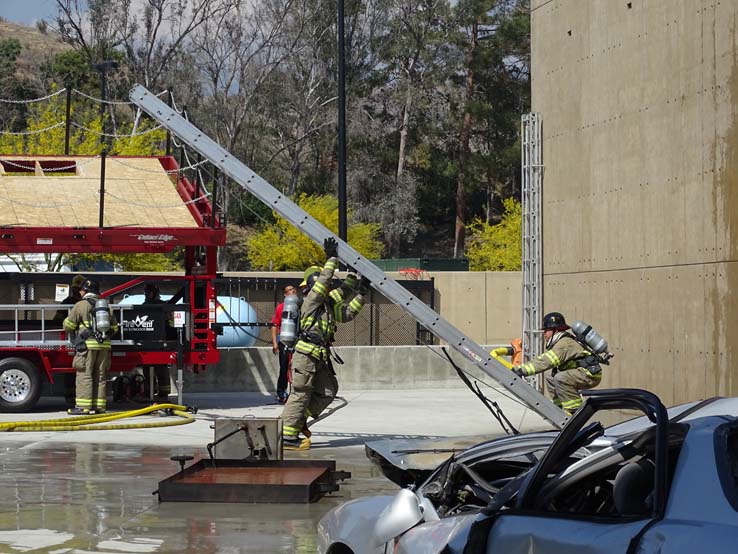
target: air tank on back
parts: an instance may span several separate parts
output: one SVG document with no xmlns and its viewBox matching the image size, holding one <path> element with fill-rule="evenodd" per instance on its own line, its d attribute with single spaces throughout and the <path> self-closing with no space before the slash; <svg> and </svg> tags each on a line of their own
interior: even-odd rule
<svg viewBox="0 0 738 554">
<path fill-rule="evenodd" d="M 608 342 L 588 324 L 579 320 L 574 322 L 571 326 L 572 331 L 596 354 L 600 354 L 606 352 L 608 347 Z"/>
<path fill-rule="evenodd" d="M 223 333 L 217 337 L 217 344 L 219 348 L 241 348 L 254 346 L 259 336 L 259 330 L 256 311 L 242 298 L 227 296 L 217 296 L 218 304 L 216 308 L 216 322 L 224 324 Z M 145 296 L 141 294 L 125 295 L 118 303 L 123 304 L 139 305 L 145 303 Z M 173 295 L 161 294 L 161 299 L 166 302 Z M 181 300 L 177 303 L 182 304 Z"/>
<path fill-rule="evenodd" d="M 106 335 L 110 330 L 111 325 L 109 308 L 109 304 L 106 298 L 98 298 L 95 303 L 94 309 L 95 329 L 100 333 Z"/>
<path fill-rule="evenodd" d="M 293 348 L 297 341 L 297 336 L 299 324 L 299 311 L 300 305 L 298 296 L 294 294 L 285 297 L 283 307 L 279 339 L 282 344 L 289 348 Z"/>
</svg>

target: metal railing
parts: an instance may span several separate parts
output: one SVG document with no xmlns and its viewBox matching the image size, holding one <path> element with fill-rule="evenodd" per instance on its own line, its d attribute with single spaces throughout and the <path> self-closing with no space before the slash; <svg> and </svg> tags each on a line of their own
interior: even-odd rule
<svg viewBox="0 0 738 554">
<path fill-rule="evenodd" d="M 72 346 L 61 320 L 58 316 L 59 312 L 69 311 L 74 305 L 46 304 L 0 304 L 0 347 L 35 347 L 42 348 Z M 115 304 L 110 306 L 118 321 L 122 321 L 124 317 L 124 311 L 136 308 L 129 304 Z M 133 345 L 134 341 L 125 339 L 125 330 L 121 324 L 119 337 L 110 342 L 114 345 Z M 49 318 L 50 313 L 54 314 Z"/>
</svg>

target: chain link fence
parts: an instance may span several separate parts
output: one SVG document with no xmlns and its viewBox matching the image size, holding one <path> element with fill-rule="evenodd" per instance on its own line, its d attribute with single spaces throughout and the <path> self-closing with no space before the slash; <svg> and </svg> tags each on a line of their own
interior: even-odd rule
<svg viewBox="0 0 738 554">
<path fill-rule="evenodd" d="M 335 339 L 336 346 L 359 346 L 378 345 L 385 346 L 435 344 L 435 337 L 415 321 L 413 317 L 379 293 L 372 289 L 367 302 L 355 319 L 350 322 L 339 324 Z M 259 335 L 255 346 L 271 345 L 271 322 L 277 305 L 283 300 L 283 288 L 288 285 L 296 285 L 299 280 L 286 278 L 247 278 L 229 277 L 216 280 L 217 296 L 228 296 L 242 299 L 255 310 L 258 323 Z M 434 280 L 398 280 L 398 282 L 434 310 Z M 239 319 L 238 314 L 232 314 L 235 319 Z"/>
</svg>

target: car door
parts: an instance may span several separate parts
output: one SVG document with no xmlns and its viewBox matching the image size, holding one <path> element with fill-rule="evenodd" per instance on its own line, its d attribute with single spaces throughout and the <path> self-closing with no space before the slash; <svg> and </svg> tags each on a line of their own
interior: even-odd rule
<svg viewBox="0 0 738 554">
<path fill-rule="evenodd" d="M 663 517 L 666 500 L 667 442 L 668 418 L 665 409 L 657 397 L 644 391 L 629 389 L 616 389 L 605 391 L 592 391 L 581 409 L 564 429 L 543 458 L 525 479 L 510 506 L 490 506 L 492 520 L 487 537 L 485 553 L 490 554 L 626 554 L 634 551 L 643 532 L 653 523 Z M 619 410 L 635 408 L 643 412 L 655 425 L 653 431 L 653 488 L 650 493 L 650 506 L 644 513 L 622 514 L 610 512 L 599 514 L 594 511 L 579 514 L 576 509 L 559 510 L 550 508 L 554 501 L 542 504 L 542 496 L 550 497 L 557 484 L 551 480 L 558 479 L 567 468 L 570 452 L 597 436 L 597 425 L 586 425 L 599 410 Z"/>
<path fill-rule="evenodd" d="M 568 517 L 558 517 L 554 515 L 543 515 L 507 514 L 500 517 L 491 530 L 488 540 L 487 553 L 524 554 L 570 554 L 574 551 L 578 554 L 626 554 L 632 542 L 649 522 L 651 518 L 627 522 L 601 522 L 590 520 L 579 520 Z"/>
</svg>

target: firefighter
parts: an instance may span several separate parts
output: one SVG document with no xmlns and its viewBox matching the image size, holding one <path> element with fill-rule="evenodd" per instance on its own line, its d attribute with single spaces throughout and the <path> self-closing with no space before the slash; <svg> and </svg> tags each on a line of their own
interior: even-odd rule
<svg viewBox="0 0 738 554">
<path fill-rule="evenodd" d="M 82 294 L 81 287 L 85 280 L 83 275 L 78 274 L 72 280 L 69 295 L 61 301 L 62 305 L 72 306 L 82 299 Z M 64 395 L 66 403 L 73 406 L 75 402 L 75 375 L 71 373 L 63 373 L 62 378 L 64 389 Z M 55 323 L 62 325 L 69 312 L 68 307 L 57 311 L 53 319 Z"/>
<path fill-rule="evenodd" d="M 557 311 L 544 315 L 543 328 L 546 351 L 529 362 L 513 367 L 512 371 L 522 378 L 551 370 L 551 375 L 546 377 L 546 382 L 554 403 L 565 411 L 568 415 L 572 415 L 582 404 L 582 399 L 578 391 L 594 388 L 601 382 L 601 367 L 597 364 L 586 363 L 592 354 L 583 344 L 576 340 L 575 335 L 571 333 L 563 315 Z"/>
<path fill-rule="evenodd" d="M 369 289 L 369 280 L 363 276 L 358 284 L 355 276 L 349 276 L 339 288 L 331 291 L 329 287 L 337 266 L 337 243 L 335 239 L 329 238 L 323 243 L 327 260 L 323 268 L 312 266 L 306 270 L 300 287 L 304 287 L 304 299 L 301 307 L 299 339 L 295 346 L 292 362 L 292 392 L 282 413 L 283 425 L 283 444 L 285 449 L 302 450 L 310 448 L 310 434 L 305 423 L 308 417 L 317 418 L 332 402 L 338 391 L 338 383 L 331 363 L 331 346 L 338 323 L 352 320 L 360 312 Z M 300 440 L 299 433 L 306 436 Z"/>
<path fill-rule="evenodd" d="M 98 326 L 95 321 L 96 314 L 95 304 L 99 297 L 99 283 L 88 279 L 81 286 L 83 298 L 74 305 L 63 324 L 65 329 L 76 334 L 75 344 L 77 351 L 72 364 L 76 372 L 76 392 L 75 407 L 68 410 L 69 415 L 79 415 L 104 413 L 106 409 L 106 376 L 111 363 L 111 351 L 110 336 L 118 331 L 118 324 L 110 310 L 107 310 L 110 330 L 106 333 L 97 330 Z"/>
<path fill-rule="evenodd" d="M 155 399 L 162 402 L 167 401 L 171 391 L 171 383 L 169 369 L 169 365 L 164 364 L 162 365 L 154 365 L 148 367 L 154 372 L 156 388 L 156 394 Z M 153 283 L 146 283 L 144 292 L 145 296 L 144 304 L 163 304 L 166 302 L 161 299 L 159 287 Z M 171 325 L 171 321 L 167 320 L 166 326 Z"/>
<path fill-rule="evenodd" d="M 60 304 L 65 305 L 70 305 L 72 306 L 82 299 L 81 287 L 85 280 L 84 275 L 76 275 L 72 280 L 68 296 L 61 301 Z M 59 309 L 53 318 L 55 322 L 62 323 L 68 314 L 69 310 L 67 309 Z"/>
</svg>

